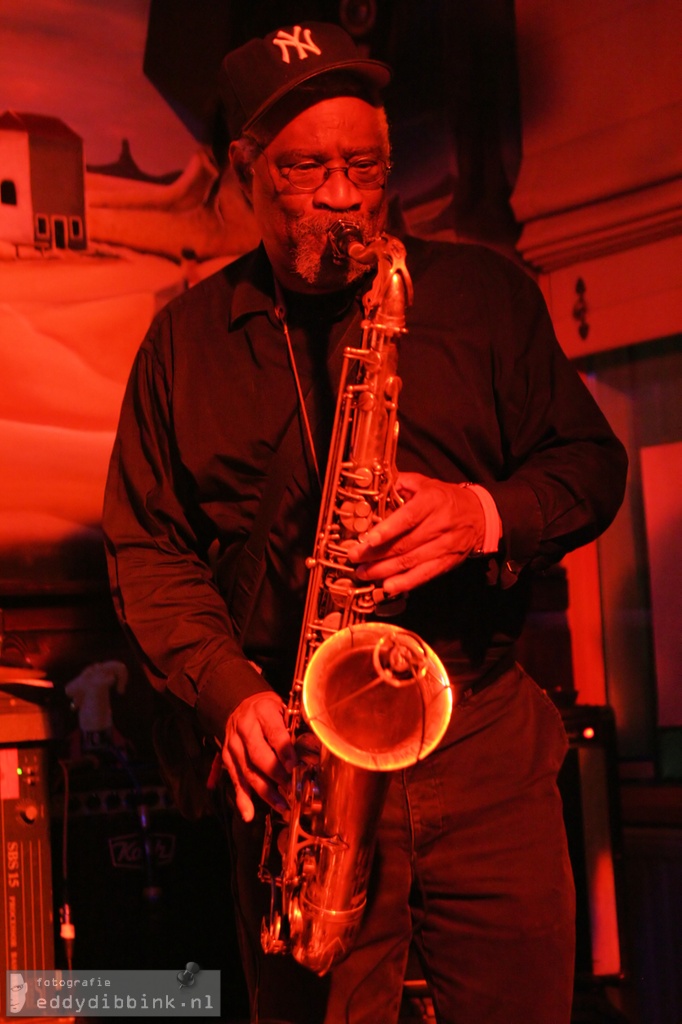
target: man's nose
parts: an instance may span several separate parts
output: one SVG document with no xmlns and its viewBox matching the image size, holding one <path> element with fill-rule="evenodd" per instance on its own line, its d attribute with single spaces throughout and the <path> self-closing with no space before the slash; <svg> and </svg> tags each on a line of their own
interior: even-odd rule
<svg viewBox="0 0 682 1024">
<path fill-rule="evenodd" d="M 360 191 L 350 180 L 347 173 L 348 168 L 344 166 L 333 168 L 328 168 L 328 176 L 325 181 L 314 193 L 314 205 L 334 210 L 346 210 L 359 208 L 362 202 L 362 195 Z"/>
</svg>

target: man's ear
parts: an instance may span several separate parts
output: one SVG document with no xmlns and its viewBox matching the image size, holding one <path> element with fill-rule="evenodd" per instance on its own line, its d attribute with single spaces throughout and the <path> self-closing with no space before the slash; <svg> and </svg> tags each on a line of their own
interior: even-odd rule
<svg viewBox="0 0 682 1024">
<path fill-rule="evenodd" d="M 241 190 L 250 206 L 252 203 L 253 171 L 250 160 L 247 159 L 243 148 L 238 141 L 233 141 L 229 147 L 229 160 L 238 180 Z"/>
</svg>

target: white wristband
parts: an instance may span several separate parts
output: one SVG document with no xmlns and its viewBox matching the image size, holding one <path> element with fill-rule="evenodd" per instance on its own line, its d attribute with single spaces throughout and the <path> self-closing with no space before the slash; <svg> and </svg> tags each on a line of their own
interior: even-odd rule
<svg viewBox="0 0 682 1024">
<path fill-rule="evenodd" d="M 478 498 L 483 509 L 485 521 L 484 537 L 481 546 L 471 553 L 474 556 L 491 555 L 498 552 L 502 531 L 502 523 L 493 497 L 485 487 L 471 482 L 466 482 L 460 486 L 468 488 L 474 492 Z"/>
</svg>

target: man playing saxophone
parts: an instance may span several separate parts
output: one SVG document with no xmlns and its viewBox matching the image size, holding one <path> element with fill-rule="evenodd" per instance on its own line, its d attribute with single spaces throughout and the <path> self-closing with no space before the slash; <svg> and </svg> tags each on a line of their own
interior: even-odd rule
<svg viewBox="0 0 682 1024">
<path fill-rule="evenodd" d="M 260 947 L 261 919 L 269 913 L 270 892 L 257 881 L 266 810 L 289 814 L 291 774 L 303 757 L 285 721 L 307 584 L 344 349 L 358 345 L 373 265 L 334 255 L 329 232 L 342 220 L 367 244 L 386 230 L 390 147 L 380 90 L 390 79 L 387 66 L 362 56 L 339 27 L 316 23 L 282 28 L 227 55 L 220 76 L 230 161 L 262 235 L 260 247 L 171 302 L 155 320 L 139 352 L 126 393 L 107 488 L 104 523 L 114 600 L 153 685 L 191 714 L 210 745 L 218 737 L 225 771 L 219 790 L 228 803 L 238 927 L 254 1022 L 270 1018 L 295 1024 L 396 1024 L 409 943 L 415 943 L 440 1024 L 568 1024 L 573 986 L 574 896 L 556 777 L 567 747 L 560 714 L 514 660 L 514 643 L 522 627 L 530 576 L 605 530 L 623 499 L 625 452 L 556 342 L 539 290 L 521 269 L 482 247 L 404 239 L 414 296 L 401 349 L 397 491 L 403 503 L 383 518 L 369 521 L 344 548 L 354 579 L 388 600 L 408 595 L 391 620 L 425 641 L 447 669 L 455 708 L 442 740 L 430 756 L 391 774 L 369 882 L 368 903 L 353 950 L 323 978 Z"/>
</svg>

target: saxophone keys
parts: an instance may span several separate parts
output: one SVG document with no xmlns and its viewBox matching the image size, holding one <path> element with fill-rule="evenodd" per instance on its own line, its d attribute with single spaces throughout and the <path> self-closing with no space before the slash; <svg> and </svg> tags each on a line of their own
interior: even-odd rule
<svg viewBox="0 0 682 1024">
<path fill-rule="evenodd" d="M 369 502 L 363 498 L 356 501 L 348 500 L 343 502 L 339 510 L 339 517 L 344 527 L 350 532 L 357 534 L 365 533 L 372 526 L 372 508 Z"/>
<path fill-rule="evenodd" d="M 282 859 L 286 858 L 288 852 L 289 840 L 289 828 L 284 828 L 279 832 L 276 842 L 278 851 Z"/>
<path fill-rule="evenodd" d="M 317 779 L 309 775 L 304 781 L 301 800 L 302 804 L 302 813 L 308 816 L 313 816 L 321 814 L 323 807 L 321 791 Z"/>
<path fill-rule="evenodd" d="M 269 923 L 264 918 L 261 925 L 261 944 L 264 952 L 272 954 L 284 954 L 290 952 L 290 944 L 287 938 L 283 937 L 285 930 L 283 926 L 282 916 L 275 910 Z"/>
</svg>

